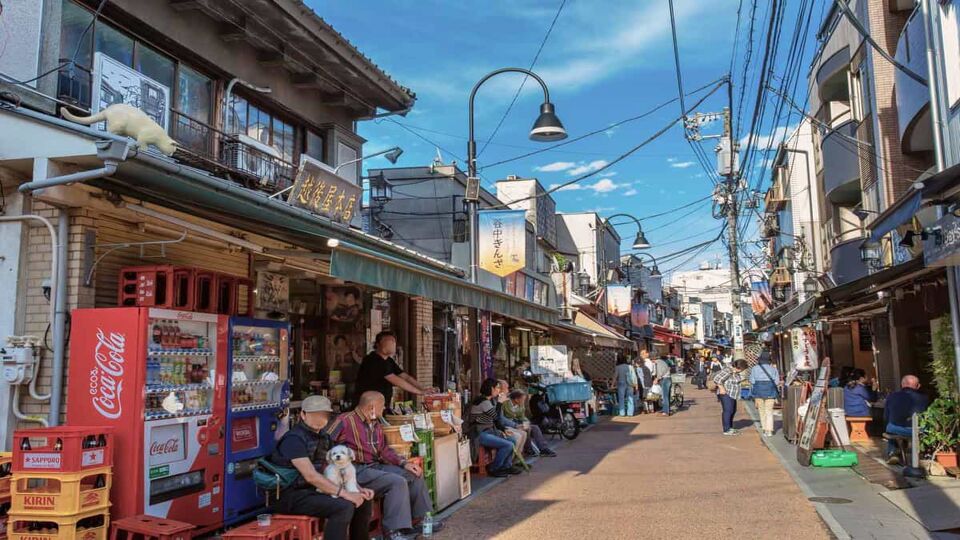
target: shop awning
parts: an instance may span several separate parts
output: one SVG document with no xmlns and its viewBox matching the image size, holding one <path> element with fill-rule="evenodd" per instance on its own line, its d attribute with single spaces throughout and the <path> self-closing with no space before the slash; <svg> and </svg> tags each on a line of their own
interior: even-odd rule
<svg viewBox="0 0 960 540">
<path fill-rule="evenodd" d="M 885 235 L 896 228 L 912 219 L 919 210 L 921 205 L 922 195 L 920 191 L 913 190 L 885 210 L 870 223 L 870 240 L 878 241 Z"/>
<path fill-rule="evenodd" d="M 813 313 L 817 298 L 813 296 L 795 307 L 782 316 L 780 320 L 780 323 L 783 328 L 787 328 L 808 317 Z"/>
<path fill-rule="evenodd" d="M 456 305 L 472 307 L 514 318 L 529 320 L 546 324 L 555 324 L 559 321 L 557 310 L 514 297 L 502 292 L 471 283 L 461 278 L 359 246 L 341 242 L 339 246 L 333 249 L 330 262 L 330 275 L 345 280 L 378 288 L 427 298 Z"/>
<path fill-rule="evenodd" d="M 574 317 L 574 325 L 584 331 L 589 332 L 594 339 L 595 344 L 606 347 L 635 349 L 636 344 L 617 332 L 589 316 L 581 312 L 577 312 Z"/>
<path fill-rule="evenodd" d="M 876 295 L 880 291 L 887 291 L 926 275 L 944 271 L 939 268 L 924 267 L 922 258 L 918 257 L 909 261 L 880 271 L 823 292 L 819 298 L 818 318 L 826 321 L 851 320 L 869 317 L 886 312 L 888 302 Z"/>
<path fill-rule="evenodd" d="M 654 339 L 656 339 L 668 343 L 682 342 L 683 338 L 680 334 L 673 332 L 667 328 L 659 325 L 652 325 Z"/>
</svg>

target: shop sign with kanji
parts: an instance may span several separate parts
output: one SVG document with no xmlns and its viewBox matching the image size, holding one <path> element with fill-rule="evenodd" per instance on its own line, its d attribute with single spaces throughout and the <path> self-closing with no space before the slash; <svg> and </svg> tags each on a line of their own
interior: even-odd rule
<svg viewBox="0 0 960 540">
<path fill-rule="evenodd" d="M 329 166 L 306 155 L 301 155 L 301 161 L 293 187 L 287 199 L 288 203 L 341 223 L 349 223 L 356 216 L 361 194 L 361 188 L 347 180 L 336 175 Z"/>
<path fill-rule="evenodd" d="M 479 267 L 500 277 L 506 276 L 525 267 L 526 237 L 526 219 L 524 210 L 483 210 L 478 215 Z"/>
</svg>

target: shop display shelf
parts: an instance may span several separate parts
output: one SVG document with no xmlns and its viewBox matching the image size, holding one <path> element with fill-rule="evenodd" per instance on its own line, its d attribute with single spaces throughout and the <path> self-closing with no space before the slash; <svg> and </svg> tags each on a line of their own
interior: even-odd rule
<svg viewBox="0 0 960 540">
<path fill-rule="evenodd" d="M 234 353 L 233 357 L 234 363 L 276 363 L 282 361 L 278 355 L 254 355 Z"/>
<path fill-rule="evenodd" d="M 15 475 L 21 473 L 77 473 L 92 469 L 112 466 L 114 442 L 113 427 L 58 426 L 46 428 L 22 429 L 14 432 L 14 445 L 12 471 Z"/>
<path fill-rule="evenodd" d="M 164 410 L 161 410 L 154 412 L 149 411 L 144 414 L 145 420 L 155 420 L 176 418 L 206 415 L 212 414 L 212 408 L 202 408 L 200 409 L 185 409 L 177 413 L 170 413 Z"/>
<path fill-rule="evenodd" d="M 275 408 L 280 408 L 284 407 L 286 402 L 271 402 L 269 403 L 264 403 L 245 405 L 235 406 L 231 407 L 231 412 L 243 412 Z"/>
<path fill-rule="evenodd" d="M 278 379 L 279 380 L 268 381 L 258 380 L 232 381 L 232 386 L 237 387 L 260 386 L 270 386 L 284 383 Z"/>
<path fill-rule="evenodd" d="M 213 390 L 213 386 L 209 383 L 192 383 L 188 384 L 148 384 L 145 391 L 149 394 L 160 393 L 165 393 L 183 391 Z"/>
<path fill-rule="evenodd" d="M 109 494 L 112 484 L 112 467 L 104 467 L 77 473 L 41 473 L 37 472 L 16 474 L 12 483 L 10 513 L 23 516 L 54 517 L 67 517 L 82 513 L 96 511 L 107 511 L 110 506 Z"/>
<path fill-rule="evenodd" d="M 210 356 L 214 354 L 213 350 L 208 348 L 186 349 L 176 349 L 168 348 L 164 349 L 158 348 L 151 348 L 147 350 L 149 356 Z"/>
<path fill-rule="evenodd" d="M 13 513 L 9 514 L 7 531 L 9 540 L 60 540 L 64 539 L 87 540 L 107 540 L 109 530 L 109 512 L 104 510 L 95 510 L 65 517 L 55 516 L 21 515 Z"/>
</svg>

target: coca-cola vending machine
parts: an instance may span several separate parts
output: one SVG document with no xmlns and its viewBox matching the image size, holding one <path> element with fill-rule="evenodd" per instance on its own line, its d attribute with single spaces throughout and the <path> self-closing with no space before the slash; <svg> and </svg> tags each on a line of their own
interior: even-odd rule
<svg viewBox="0 0 960 540">
<path fill-rule="evenodd" d="M 116 447 L 112 504 L 113 519 L 145 514 L 191 523 L 206 532 L 222 525 L 223 508 L 225 373 L 225 351 L 219 346 L 227 329 L 218 315 L 149 308 L 74 309 L 71 328 L 67 422 L 74 425 L 101 425 L 114 427 Z"/>
<path fill-rule="evenodd" d="M 228 341 L 221 346 L 228 352 L 227 378 L 224 524 L 229 525 L 248 520 L 263 512 L 265 501 L 264 493 L 257 489 L 252 476 L 258 460 L 274 450 L 282 416 L 289 403 L 288 365 L 289 361 L 289 327 L 288 322 L 234 317 L 228 320 L 224 316 L 222 324 L 229 324 Z"/>
</svg>

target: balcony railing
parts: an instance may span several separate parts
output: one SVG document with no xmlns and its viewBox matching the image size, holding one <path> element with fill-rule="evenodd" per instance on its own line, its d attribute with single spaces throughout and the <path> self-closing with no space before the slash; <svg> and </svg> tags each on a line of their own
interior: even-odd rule
<svg viewBox="0 0 960 540">
<path fill-rule="evenodd" d="M 913 79 L 902 70 L 895 70 L 895 90 L 900 139 L 906 152 L 932 150 L 932 129 L 929 119 L 929 92 L 928 87 Z M 916 73 L 926 76 L 928 72 L 926 58 L 926 34 L 921 10 L 917 8 L 910 16 L 898 39 L 895 59 Z"/>
<path fill-rule="evenodd" d="M 830 250 L 831 266 L 831 272 L 835 282 L 839 285 L 864 277 L 869 273 L 866 265 L 862 259 L 860 247 L 865 239 L 859 235 L 845 238 L 835 244 Z"/>
<path fill-rule="evenodd" d="M 850 121 L 838 126 L 823 137 L 822 141 L 821 150 L 823 157 L 823 177 L 824 191 L 831 202 L 842 205 L 856 203 L 860 198 L 859 144 L 856 139 L 858 123 L 854 121 Z"/>
</svg>

